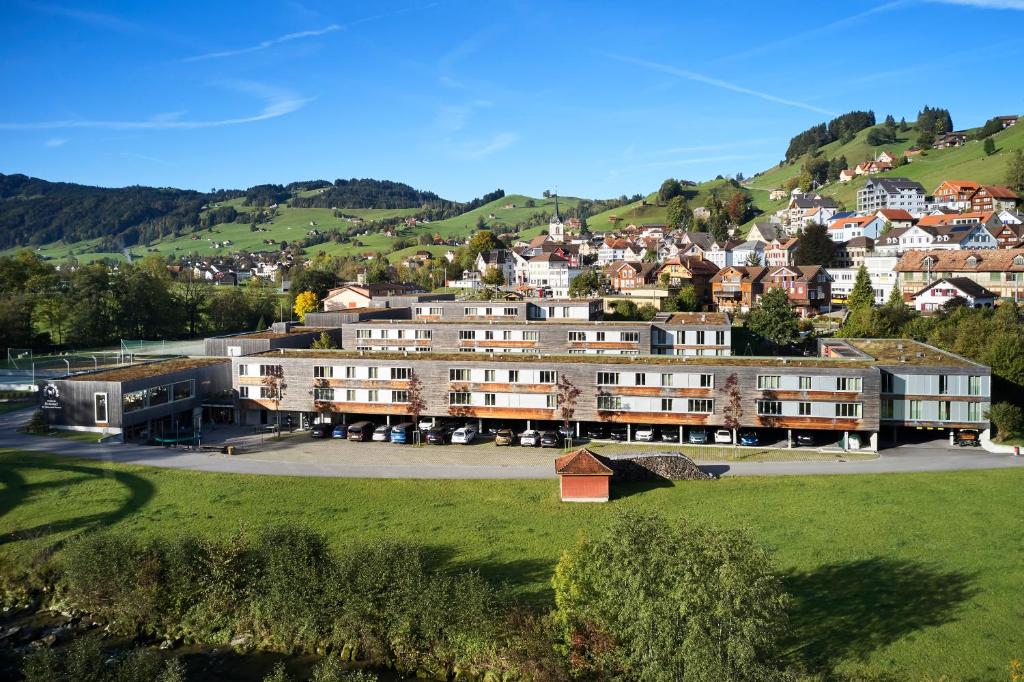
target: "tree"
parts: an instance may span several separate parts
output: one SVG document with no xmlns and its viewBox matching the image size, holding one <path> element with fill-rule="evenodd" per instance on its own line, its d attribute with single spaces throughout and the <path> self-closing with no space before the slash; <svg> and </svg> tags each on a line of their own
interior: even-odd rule
<svg viewBox="0 0 1024 682">
<path fill-rule="evenodd" d="M 676 296 L 665 299 L 662 306 L 662 310 L 666 312 L 694 312 L 700 310 L 700 301 L 693 286 L 688 285 L 681 288 Z"/>
<path fill-rule="evenodd" d="M 210 302 L 212 285 L 195 276 L 193 270 L 187 269 L 181 274 L 174 287 L 174 292 L 187 322 L 189 335 L 194 336 L 198 335 L 199 326 L 202 316 Z"/>
<path fill-rule="evenodd" d="M 760 255 L 757 251 L 751 251 L 748 255 L 744 263 L 745 266 L 752 267 L 762 267 L 762 259 Z"/>
<path fill-rule="evenodd" d="M 410 369 L 406 388 L 407 394 L 407 410 L 411 417 L 413 423 L 417 429 L 421 414 L 426 406 L 422 391 L 422 382 L 414 369 Z"/>
<path fill-rule="evenodd" d="M 725 404 L 723 408 L 723 426 L 731 431 L 733 436 L 733 442 L 736 443 L 736 431 L 741 425 L 743 416 L 742 403 L 742 393 L 739 387 L 739 380 L 737 374 L 734 372 L 728 375 L 724 383 L 723 392 L 726 398 Z"/>
<path fill-rule="evenodd" d="M 316 294 L 310 291 L 302 291 L 296 295 L 293 309 L 300 322 L 304 322 L 306 314 L 317 310 L 320 302 Z"/>
<path fill-rule="evenodd" d="M 737 191 L 731 195 L 725 207 L 726 212 L 732 222 L 738 224 L 745 222 L 748 218 L 750 210 L 750 199 L 745 192 Z"/>
<path fill-rule="evenodd" d="M 1006 402 L 994 403 L 984 416 L 994 424 L 997 437 L 1002 440 L 1024 435 L 1024 410 L 1019 406 Z"/>
<path fill-rule="evenodd" d="M 851 311 L 862 308 L 869 308 L 873 307 L 874 301 L 874 291 L 870 276 L 867 271 L 866 267 L 862 264 L 859 268 L 856 276 L 854 285 L 847 299 L 847 309 Z"/>
<path fill-rule="evenodd" d="M 600 288 L 601 282 L 600 277 L 596 270 L 588 267 L 570 282 L 568 289 L 568 293 L 571 298 L 576 298 L 589 296 L 597 292 Z"/>
<path fill-rule="evenodd" d="M 1019 149 L 1014 151 L 1009 160 L 1006 173 L 1006 185 L 1010 188 L 1018 192 L 1024 192 L 1024 150 Z"/>
<path fill-rule="evenodd" d="M 277 435 L 280 436 L 281 419 L 280 414 L 280 404 L 285 394 L 286 386 L 283 369 L 282 365 L 264 365 L 265 373 L 261 381 L 261 385 L 267 390 L 262 391 L 261 399 L 273 402 L 276 416 L 277 428 Z"/>
<path fill-rule="evenodd" d="M 828 266 L 835 249 L 835 244 L 828 235 L 828 230 L 824 225 L 812 224 L 805 227 L 797 243 L 794 253 L 794 261 L 796 265 L 815 265 Z"/>
<path fill-rule="evenodd" d="M 659 311 L 654 305 L 648 303 L 640 306 L 637 309 L 636 317 L 642 321 L 650 321 L 657 315 Z"/>
<path fill-rule="evenodd" d="M 558 561 L 553 580 L 556 610 L 552 613 L 561 651 L 567 656 L 573 676 L 588 679 L 644 680 L 724 680 L 747 682 L 778 677 L 773 665 L 784 630 L 786 597 L 770 556 L 741 532 L 704 528 L 691 523 L 671 524 L 657 514 L 629 511 L 612 519 L 596 537 L 584 537 Z"/>
<path fill-rule="evenodd" d="M 564 372 L 560 372 L 556 386 L 556 403 L 558 407 L 560 417 L 563 421 L 563 425 L 567 430 L 574 415 L 578 399 L 582 392 L 576 385 L 571 382 Z"/>
<path fill-rule="evenodd" d="M 888 308 L 899 309 L 908 307 L 904 299 L 902 291 L 898 283 L 895 283 L 884 305 Z"/>
<path fill-rule="evenodd" d="M 666 203 L 675 197 L 683 195 L 683 191 L 681 183 L 677 180 L 673 178 L 668 178 L 661 185 L 658 192 L 658 197 L 660 201 Z"/>
<path fill-rule="evenodd" d="M 337 286 L 339 280 L 335 273 L 319 268 L 303 268 L 291 274 L 291 292 L 311 292 L 315 294 L 318 300 L 324 300 L 331 289 Z"/>
<path fill-rule="evenodd" d="M 777 346 L 793 343 L 799 338 L 798 327 L 798 317 L 790 303 L 786 291 L 778 287 L 771 287 L 762 295 L 759 303 L 750 313 L 746 321 L 746 326 L 750 331 Z"/>
<path fill-rule="evenodd" d="M 996 149 L 994 141 L 991 137 L 987 137 L 984 141 L 983 146 L 983 150 L 986 155 L 990 156 L 995 153 Z"/>
<path fill-rule="evenodd" d="M 313 349 L 323 350 L 328 349 L 336 349 L 337 347 L 336 343 L 329 333 L 326 330 L 321 332 L 318 338 L 313 341 L 310 347 Z"/>
<path fill-rule="evenodd" d="M 500 268 L 491 266 L 493 267 L 488 267 L 481 280 L 485 284 L 496 287 L 502 286 L 506 284 L 505 276 Z"/>
<path fill-rule="evenodd" d="M 692 222 L 693 216 L 693 212 L 684 196 L 680 195 L 672 198 L 668 203 L 666 211 L 666 219 L 671 227 L 685 228 Z"/>
</svg>

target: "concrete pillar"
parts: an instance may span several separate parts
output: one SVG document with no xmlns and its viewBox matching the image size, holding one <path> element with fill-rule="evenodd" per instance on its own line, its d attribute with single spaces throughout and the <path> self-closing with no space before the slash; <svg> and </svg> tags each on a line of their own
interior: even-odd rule
<svg viewBox="0 0 1024 682">
<path fill-rule="evenodd" d="M 681 445 L 684 441 L 684 428 L 681 424 L 678 428 L 679 432 L 679 442 Z"/>
<path fill-rule="evenodd" d="M 391 426 L 391 415 L 386 415 L 386 425 Z"/>
<path fill-rule="evenodd" d="M 878 432 L 874 432 L 870 434 L 869 445 L 870 450 L 877 452 L 878 450 Z"/>
<path fill-rule="evenodd" d="M 845 451 L 849 449 L 849 433 L 848 431 L 844 431 L 843 438 L 843 445 L 842 449 Z"/>
<path fill-rule="evenodd" d="M 526 430 L 531 430 L 531 420 L 527 420 L 526 423 Z"/>
<path fill-rule="evenodd" d="M 793 438 L 792 429 L 787 429 L 787 448 L 791 449 L 793 446 Z"/>
<path fill-rule="evenodd" d="M 483 431 L 483 423 L 482 418 L 478 418 L 478 433 L 482 433 Z"/>
<path fill-rule="evenodd" d="M 631 424 L 627 424 L 627 435 L 626 442 L 632 442 L 632 437 Z"/>
<path fill-rule="evenodd" d="M 576 423 L 576 438 L 580 440 L 581 434 L 581 424 L 578 420 Z"/>
</svg>

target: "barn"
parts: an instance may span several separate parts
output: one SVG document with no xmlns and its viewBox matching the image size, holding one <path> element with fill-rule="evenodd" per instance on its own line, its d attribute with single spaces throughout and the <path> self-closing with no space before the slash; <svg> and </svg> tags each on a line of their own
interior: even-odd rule
<svg viewBox="0 0 1024 682">
<path fill-rule="evenodd" d="M 555 468 L 560 484 L 560 497 L 563 502 L 605 502 L 609 501 L 610 483 L 613 471 L 591 452 L 584 447 L 564 455 L 555 460 Z"/>
</svg>

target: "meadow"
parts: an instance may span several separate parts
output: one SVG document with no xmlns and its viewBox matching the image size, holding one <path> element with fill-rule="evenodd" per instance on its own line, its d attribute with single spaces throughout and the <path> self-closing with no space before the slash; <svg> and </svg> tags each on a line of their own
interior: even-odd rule
<svg viewBox="0 0 1024 682">
<path fill-rule="evenodd" d="M 424 544 L 444 567 L 478 569 L 486 578 L 506 584 L 514 595 L 542 609 L 551 605 L 551 573 L 560 553 L 580 536 L 627 509 L 656 510 L 671 520 L 685 519 L 724 528 L 743 528 L 773 553 L 793 600 L 787 656 L 811 671 L 840 670 L 854 677 L 886 674 L 897 680 L 945 676 L 952 680 L 1005 680 L 1010 659 L 1023 656 L 1024 550 L 1019 533 L 1024 517 L 1020 499 L 1024 469 L 946 473 L 725 479 L 714 482 L 619 486 L 614 500 L 607 505 L 569 505 L 558 502 L 555 481 L 439 481 L 303 478 L 201 473 L 70 459 L 44 454 L 0 450 L 0 567 L 7 576 L 30 564 L 32 557 L 60 548 L 71 536 L 104 527 L 146 537 L 189 532 L 225 536 L 240 528 L 297 521 L 325 534 L 339 547 L 364 539 L 388 537 Z"/>
</svg>

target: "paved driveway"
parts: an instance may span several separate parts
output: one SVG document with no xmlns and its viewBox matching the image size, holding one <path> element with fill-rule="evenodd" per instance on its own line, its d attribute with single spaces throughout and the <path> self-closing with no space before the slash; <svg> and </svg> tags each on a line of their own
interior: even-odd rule
<svg viewBox="0 0 1024 682">
<path fill-rule="evenodd" d="M 230 457 L 216 453 L 126 444 L 97 444 L 20 434 L 14 430 L 32 413 L 28 410 L 0 415 L 0 446 L 14 449 L 40 451 L 92 459 L 203 471 L 303 476 L 469 479 L 478 478 L 554 478 L 553 462 L 558 450 L 520 447 L 499 448 L 490 443 L 468 446 L 451 445 L 414 447 L 371 442 L 363 443 L 311 439 L 304 435 L 296 435 L 275 446 Z M 842 460 L 757 462 L 701 461 L 701 465 L 725 475 L 794 475 L 911 472 L 1024 467 L 1024 457 L 991 453 L 978 449 L 953 448 L 943 441 L 886 449 L 875 459 L 855 461 Z M 671 451 L 674 444 L 665 444 L 662 450 Z"/>
</svg>

